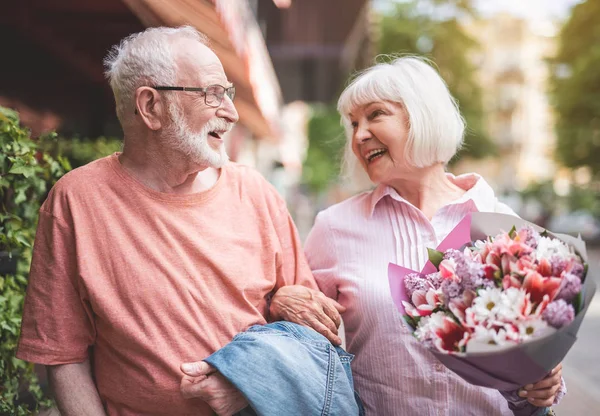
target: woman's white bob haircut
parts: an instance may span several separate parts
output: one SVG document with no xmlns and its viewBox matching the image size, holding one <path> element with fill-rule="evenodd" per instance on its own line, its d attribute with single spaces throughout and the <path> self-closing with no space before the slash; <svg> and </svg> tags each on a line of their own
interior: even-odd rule
<svg viewBox="0 0 600 416">
<path fill-rule="evenodd" d="M 409 132 L 406 146 L 407 164 L 419 168 L 431 166 L 436 163 L 448 163 L 460 148 L 463 142 L 465 124 L 456 102 L 450 94 L 446 84 L 427 59 L 414 56 L 387 57 L 390 62 L 381 62 L 357 74 L 341 94 L 337 107 L 348 138 L 344 156 L 343 171 L 344 176 L 356 185 L 365 185 L 366 175 L 352 151 L 352 137 L 353 131 L 348 114 L 357 107 L 375 101 L 387 101 L 397 103 L 403 106 L 407 112 L 409 123 Z"/>
</svg>

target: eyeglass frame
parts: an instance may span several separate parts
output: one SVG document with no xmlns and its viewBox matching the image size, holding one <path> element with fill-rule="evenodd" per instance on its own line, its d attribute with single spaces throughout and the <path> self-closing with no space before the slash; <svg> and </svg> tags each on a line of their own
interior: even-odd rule
<svg viewBox="0 0 600 416">
<path fill-rule="evenodd" d="M 223 102 L 225 96 L 229 97 L 232 102 L 235 97 L 236 93 L 236 89 L 234 85 L 232 85 L 229 87 L 225 87 L 219 84 L 214 84 L 206 87 L 189 87 L 167 86 L 152 86 L 151 88 L 161 91 L 173 91 L 196 92 L 202 92 L 204 96 L 204 101 L 206 105 L 213 108 L 217 108 L 221 106 Z M 223 93 L 220 97 L 218 105 L 212 105 L 207 102 L 208 90 L 213 87 L 219 87 L 223 89 Z"/>
</svg>

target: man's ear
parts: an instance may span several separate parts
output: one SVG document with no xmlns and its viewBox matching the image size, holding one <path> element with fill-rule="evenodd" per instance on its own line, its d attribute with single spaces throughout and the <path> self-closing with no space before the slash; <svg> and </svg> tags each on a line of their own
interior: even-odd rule
<svg viewBox="0 0 600 416">
<path fill-rule="evenodd" d="M 148 128 L 155 131 L 161 129 L 166 109 L 164 101 L 158 92 L 152 88 L 146 86 L 137 88 L 135 95 L 136 114 L 137 114 Z"/>
</svg>

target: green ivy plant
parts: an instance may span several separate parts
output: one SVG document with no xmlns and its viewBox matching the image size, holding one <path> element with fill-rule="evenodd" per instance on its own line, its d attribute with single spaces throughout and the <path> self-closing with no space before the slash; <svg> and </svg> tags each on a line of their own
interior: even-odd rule
<svg viewBox="0 0 600 416">
<path fill-rule="evenodd" d="M 37 411 L 41 407 L 49 407 L 52 403 L 40 387 L 33 365 L 14 358 L 19 335 L 23 304 L 39 207 L 45 198 L 49 189 L 70 167 L 68 160 L 61 157 L 53 158 L 48 154 L 40 150 L 42 144 L 57 140 L 54 133 L 35 141 L 31 139 L 29 131 L 20 126 L 18 113 L 9 109 L 0 107 L 0 257 L 0 262 L 14 259 L 18 259 L 16 269 L 0 276 L 0 414 L 27 415 Z"/>
</svg>

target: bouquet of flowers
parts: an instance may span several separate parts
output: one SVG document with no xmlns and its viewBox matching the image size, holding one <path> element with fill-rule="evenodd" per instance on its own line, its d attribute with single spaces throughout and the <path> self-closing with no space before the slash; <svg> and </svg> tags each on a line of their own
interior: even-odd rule
<svg viewBox="0 0 600 416">
<path fill-rule="evenodd" d="M 472 384 L 508 391 L 540 380 L 562 360 L 576 339 L 576 334 L 595 290 L 593 279 L 586 279 L 588 270 L 585 244 L 579 239 L 551 234 L 536 226 L 513 216 L 487 213 L 475 213 L 465 217 L 436 250 L 429 249 L 429 261 L 420 273 L 393 264 L 389 266 L 390 286 L 395 303 L 416 338 L 431 350 L 442 363 Z"/>
</svg>

